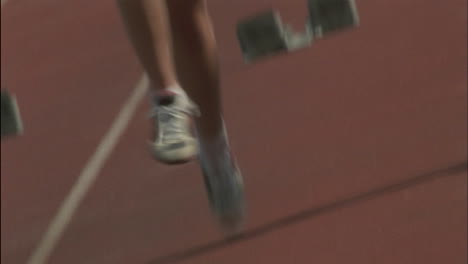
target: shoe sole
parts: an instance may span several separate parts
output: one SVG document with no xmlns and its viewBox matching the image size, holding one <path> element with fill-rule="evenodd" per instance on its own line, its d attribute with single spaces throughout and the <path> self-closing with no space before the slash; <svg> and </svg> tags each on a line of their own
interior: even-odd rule
<svg viewBox="0 0 468 264">
<path fill-rule="evenodd" d="M 162 157 L 156 153 L 154 145 L 152 142 L 148 142 L 148 148 L 151 153 L 153 158 L 158 161 L 165 164 L 170 165 L 178 165 L 187 163 L 192 161 L 195 160 L 197 155 L 196 154 L 192 155 L 190 155 L 186 158 L 176 159 L 166 159 Z"/>
</svg>

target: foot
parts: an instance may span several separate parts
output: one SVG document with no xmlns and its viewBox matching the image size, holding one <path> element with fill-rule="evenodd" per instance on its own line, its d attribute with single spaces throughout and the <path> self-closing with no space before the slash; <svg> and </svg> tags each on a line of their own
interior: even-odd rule
<svg viewBox="0 0 468 264">
<path fill-rule="evenodd" d="M 198 149 L 197 141 L 193 134 L 191 125 L 193 116 L 197 113 L 197 107 L 188 97 L 183 91 L 177 92 L 169 90 L 164 90 L 156 96 L 155 108 L 153 115 L 157 129 L 155 140 L 151 144 L 153 155 L 159 160 L 168 164 L 174 164 L 187 162 L 197 155 Z"/>
<path fill-rule="evenodd" d="M 211 206 L 225 229 L 230 232 L 237 232 L 242 226 L 245 215 L 245 203 L 243 181 L 241 173 L 232 154 L 229 146 L 228 139 L 224 126 L 222 133 L 216 137 L 208 140 L 200 137 L 200 152 L 198 156 L 202 170 Z"/>
</svg>

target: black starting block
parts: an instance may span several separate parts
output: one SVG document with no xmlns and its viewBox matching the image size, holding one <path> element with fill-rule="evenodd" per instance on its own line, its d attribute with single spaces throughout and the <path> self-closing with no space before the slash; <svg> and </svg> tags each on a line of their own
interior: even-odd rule
<svg viewBox="0 0 468 264">
<path fill-rule="evenodd" d="M 5 91 L 1 91 L 1 137 L 17 135 L 22 134 L 23 130 L 23 127 L 21 118 L 17 104 L 16 99 L 14 96 Z"/>
<path fill-rule="evenodd" d="M 358 14 L 354 0 L 308 0 L 308 18 L 304 32 L 293 32 L 288 24 L 283 24 L 282 20 L 278 12 L 271 10 L 242 20 L 237 26 L 237 35 L 244 58 L 247 63 L 261 58 L 310 46 L 315 39 L 323 38 L 327 34 L 337 31 L 356 26 L 358 25 Z"/>
<path fill-rule="evenodd" d="M 309 12 L 308 27 L 316 38 L 320 38 L 327 34 L 338 31 L 357 26 L 359 23 L 358 12 L 354 0 L 308 0 L 308 6 Z"/>
</svg>

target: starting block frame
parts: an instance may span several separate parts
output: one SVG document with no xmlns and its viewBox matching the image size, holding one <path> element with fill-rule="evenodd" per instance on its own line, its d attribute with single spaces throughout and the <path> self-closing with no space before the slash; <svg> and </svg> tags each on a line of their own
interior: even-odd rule
<svg viewBox="0 0 468 264">
<path fill-rule="evenodd" d="M 303 32 L 294 32 L 289 25 L 283 23 L 279 12 L 273 10 L 269 10 L 246 18 L 239 22 L 237 26 L 237 36 L 244 59 L 247 64 L 259 59 L 280 53 L 292 51 L 310 46 L 317 39 L 323 38 L 332 33 L 354 27 L 359 26 L 359 19 L 356 5 L 354 0 L 308 0 L 308 18 Z"/>
</svg>

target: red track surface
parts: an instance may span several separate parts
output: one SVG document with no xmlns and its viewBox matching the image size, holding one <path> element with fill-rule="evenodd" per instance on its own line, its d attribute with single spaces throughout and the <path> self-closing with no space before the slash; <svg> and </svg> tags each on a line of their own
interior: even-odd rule
<svg viewBox="0 0 468 264">
<path fill-rule="evenodd" d="M 233 147 L 245 175 L 249 202 L 249 219 L 245 234 L 227 241 L 211 217 L 197 164 L 170 167 L 155 163 L 145 149 L 150 124 L 146 118 L 147 104 L 143 103 L 51 256 L 50 263 L 67 264 L 197 263 L 356 263 L 365 264 L 466 263 L 467 180 L 466 117 L 466 59 L 466 0 L 441 1 L 431 0 L 357 1 L 361 19 L 361 27 L 317 42 L 313 47 L 248 66 L 243 64 L 234 34 L 236 21 L 241 17 L 271 6 L 280 10 L 285 20 L 295 25 L 303 24 L 305 0 L 240 1 L 216 0 L 211 5 L 221 52 L 226 117 Z M 2 11 L 2 81 L 17 95 L 25 125 L 25 136 L 2 142 L 1 191 L 1 262 L 7 264 L 24 263 L 38 244 L 50 221 L 141 75 L 141 71 L 126 39 L 113 1 L 49 0 L 11 0 Z"/>
</svg>

